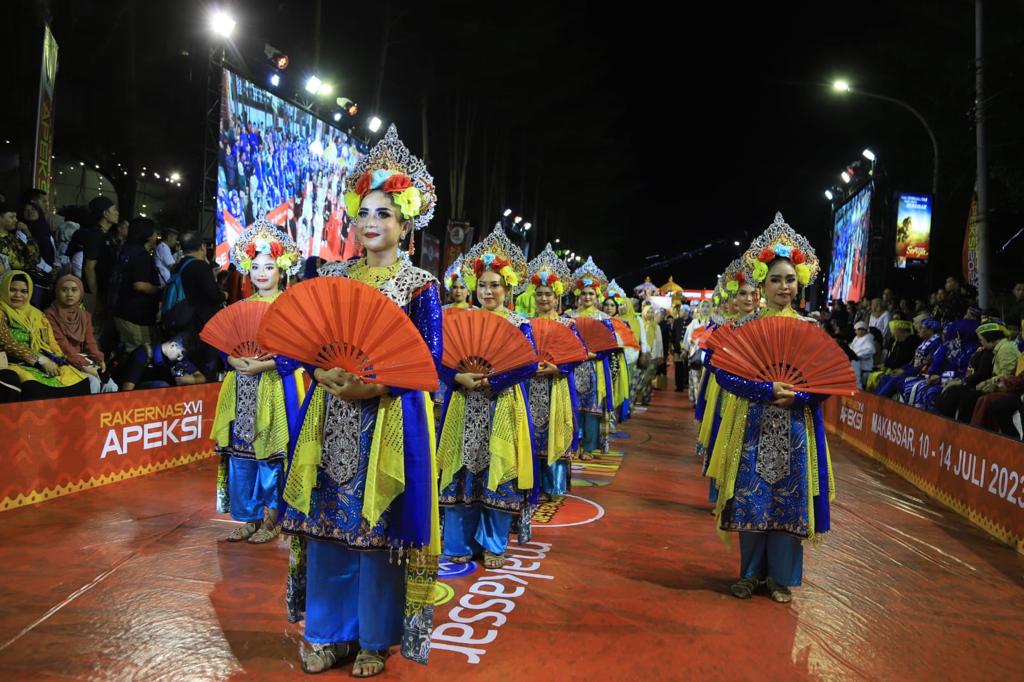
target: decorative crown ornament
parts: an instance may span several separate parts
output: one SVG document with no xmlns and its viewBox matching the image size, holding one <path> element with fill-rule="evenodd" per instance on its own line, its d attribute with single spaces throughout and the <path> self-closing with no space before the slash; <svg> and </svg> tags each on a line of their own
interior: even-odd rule
<svg viewBox="0 0 1024 682">
<path fill-rule="evenodd" d="M 538 286 L 550 286 L 557 296 L 564 296 L 566 283 L 570 278 L 570 271 L 562 259 L 554 252 L 550 243 L 547 243 L 544 250 L 527 264 L 527 274 L 529 281 L 527 289 L 534 288 Z"/>
<path fill-rule="evenodd" d="M 813 249 L 807 239 L 793 230 L 784 220 L 781 212 L 777 212 L 774 220 L 763 233 L 753 241 L 743 257 L 744 262 L 751 272 L 756 282 L 763 283 L 767 276 L 768 265 L 777 258 L 786 258 L 792 262 L 796 270 L 798 282 L 802 286 L 808 285 L 819 273 L 819 262 Z"/>
<path fill-rule="evenodd" d="M 264 254 L 272 256 L 277 267 L 288 275 L 296 275 L 303 264 L 300 250 L 291 237 L 264 218 L 259 218 L 237 238 L 229 253 L 230 260 L 242 274 L 248 274 L 257 255 Z"/>
<path fill-rule="evenodd" d="M 747 268 L 743 259 L 739 258 L 734 260 L 727 266 L 718 282 L 718 287 L 730 295 L 735 295 L 744 284 L 749 284 L 756 287 L 757 283 L 751 270 Z"/>
<path fill-rule="evenodd" d="M 473 246 L 466 254 L 462 266 L 462 274 L 468 288 L 474 289 L 479 275 L 491 270 L 501 275 L 508 288 L 514 288 L 526 277 L 526 259 L 522 250 L 508 239 L 500 223 L 495 226 L 491 234 Z"/>
<path fill-rule="evenodd" d="M 623 288 L 618 284 L 614 278 L 608 283 L 607 292 L 608 296 L 617 299 L 626 299 L 627 297 Z"/>
<path fill-rule="evenodd" d="M 356 163 L 353 173 L 347 177 L 346 208 L 351 218 L 356 218 L 361 200 L 371 191 L 378 189 L 390 193 L 400 208 L 404 219 L 409 220 L 414 218 L 415 229 L 422 229 L 429 223 L 433 216 L 437 198 L 433 177 L 429 174 L 423 161 L 413 155 L 399 138 L 396 127 L 392 123 L 382 139 L 364 156 Z"/>
<path fill-rule="evenodd" d="M 446 290 L 450 291 L 453 285 L 457 282 L 461 282 L 465 285 L 461 271 L 464 259 L 463 254 L 460 254 L 455 261 L 449 265 L 444 274 L 443 282 Z"/>
<path fill-rule="evenodd" d="M 574 293 L 578 296 L 583 286 L 590 286 L 595 288 L 599 298 L 601 298 L 603 289 L 607 286 L 607 278 L 605 274 L 593 261 L 592 257 L 588 256 L 587 260 L 571 274 L 570 278 L 574 281 L 575 286 Z"/>
</svg>

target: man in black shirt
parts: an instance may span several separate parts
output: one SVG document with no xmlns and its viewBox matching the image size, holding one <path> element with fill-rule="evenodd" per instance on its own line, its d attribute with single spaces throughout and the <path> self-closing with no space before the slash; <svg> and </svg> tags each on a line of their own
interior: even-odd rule
<svg viewBox="0 0 1024 682">
<path fill-rule="evenodd" d="M 205 247 L 198 233 L 192 231 L 182 234 L 180 242 L 184 258 L 171 270 L 172 279 L 179 271 L 185 298 L 193 312 L 192 328 L 188 330 L 198 346 L 192 355 L 197 365 L 210 381 L 216 381 L 221 365 L 217 351 L 210 346 L 198 340 L 198 334 L 209 320 L 224 306 L 226 295 L 218 285 L 212 269 L 209 264 Z"/>
<path fill-rule="evenodd" d="M 127 241 L 120 254 L 111 286 L 117 286 L 116 301 L 112 300 L 115 322 L 122 344 L 130 351 L 143 344 L 153 344 L 156 340 L 156 324 L 161 292 L 158 274 L 152 254 L 158 238 L 155 222 L 147 218 L 138 217 L 131 221 Z"/>
<path fill-rule="evenodd" d="M 70 260 L 79 252 L 83 254 L 82 277 L 86 290 L 84 301 L 86 308 L 92 315 L 93 324 L 98 343 L 104 352 L 110 352 L 117 343 L 112 317 L 105 304 L 108 284 L 117 260 L 117 252 L 110 238 L 110 230 L 119 218 L 118 207 L 107 197 L 99 196 L 88 202 L 92 221 L 85 224 L 72 235 L 66 254 Z"/>
<path fill-rule="evenodd" d="M 680 306 L 678 315 L 672 324 L 672 351 L 675 363 L 675 392 L 681 392 L 687 390 L 689 378 L 688 371 L 688 359 L 687 354 L 682 347 L 682 342 L 687 328 L 690 322 L 690 314 L 688 306 Z"/>
</svg>

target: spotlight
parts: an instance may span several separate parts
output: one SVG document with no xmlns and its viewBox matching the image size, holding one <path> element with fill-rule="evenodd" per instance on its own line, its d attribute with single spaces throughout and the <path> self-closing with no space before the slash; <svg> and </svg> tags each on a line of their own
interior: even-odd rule
<svg viewBox="0 0 1024 682">
<path fill-rule="evenodd" d="M 178 182 L 181 178 L 180 173 L 176 172 L 172 172 L 170 176 L 170 180 L 174 182 Z"/>
<path fill-rule="evenodd" d="M 333 115 L 333 119 L 335 122 L 339 122 L 341 120 L 342 116 L 341 112 L 335 112 Z"/>
<path fill-rule="evenodd" d="M 333 90 L 333 86 L 327 83 L 322 83 L 317 91 L 317 95 L 324 96 L 329 95 Z"/>
<path fill-rule="evenodd" d="M 315 75 L 310 77 L 307 81 L 305 85 L 305 89 L 312 94 L 317 94 L 324 83 Z"/>
<path fill-rule="evenodd" d="M 519 216 L 515 216 L 514 220 L 514 224 L 517 224 L 521 222 L 522 221 L 522 217 Z"/>
<path fill-rule="evenodd" d="M 845 171 L 844 170 L 841 174 L 841 176 L 842 180 L 846 183 L 850 183 L 851 181 L 851 177 L 849 173 Z"/>
<path fill-rule="evenodd" d="M 734 246 L 738 246 L 737 247 L 741 245 L 740 241 L 736 240 L 735 242 L 734 240 Z"/>
<path fill-rule="evenodd" d="M 525 222 L 527 223 L 524 223 L 524 230 L 529 231 L 532 226 L 533 225 L 529 222 Z"/>
<path fill-rule="evenodd" d="M 235 27 L 236 23 L 234 19 L 226 13 L 222 11 L 215 11 L 210 18 L 210 27 L 213 32 L 218 35 L 225 38 L 229 38 Z"/>
<path fill-rule="evenodd" d="M 865 149 L 862 153 L 863 157 L 872 162 L 876 161 L 876 156 L 874 152 L 869 149 Z"/>
<path fill-rule="evenodd" d="M 833 200 L 834 196 L 831 190 L 825 190 L 824 195 L 825 193 L 825 197 L 830 201 Z"/>
<path fill-rule="evenodd" d="M 271 86 L 275 87 L 279 86 L 280 82 L 280 76 L 276 73 L 271 75 L 270 80 Z"/>
<path fill-rule="evenodd" d="M 557 244 L 558 243 L 560 243 L 560 238 L 555 238 L 554 242 Z"/>
<path fill-rule="evenodd" d="M 849 82 L 843 79 L 840 79 L 833 82 L 832 87 L 837 92 L 849 92 L 851 89 Z"/>
<path fill-rule="evenodd" d="M 370 131 L 376 133 L 380 128 L 383 122 L 378 117 L 374 116 L 370 121 L 368 125 Z"/>
<path fill-rule="evenodd" d="M 510 209 L 506 209 L 503 213 L 504 218 L 505 217 L 508 217 L 510 214 L 511 216 L 512 210 Z"/>
</svg>

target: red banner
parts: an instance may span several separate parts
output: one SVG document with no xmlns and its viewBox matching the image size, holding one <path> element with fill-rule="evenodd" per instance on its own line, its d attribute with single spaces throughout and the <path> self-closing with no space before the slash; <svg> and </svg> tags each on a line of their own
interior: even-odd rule
<svg viewBox="0 0 1024 682">
<path fill-rule="evenodd" d="M 825 421 L 830 431 L 863 452 L 879 460 L 930 495 L 954 509 L 994 535 L 1024 551 L 1024 443 L 972 427 L 868 393 L 859 392 L 854 398 L 830 399 L 824 403 Z"/>
<path fill-rule="evenodd" d="M 128 392 L 8 404 L 0 414 L 0 433 L 4 434 L 0 447 L 0 511 L 39 502 L 82 490 L 177 466 L 212 455 L 212 444 L 209 437 L 220 387 L 218 383 L 193 386 Z"/>
</svg>

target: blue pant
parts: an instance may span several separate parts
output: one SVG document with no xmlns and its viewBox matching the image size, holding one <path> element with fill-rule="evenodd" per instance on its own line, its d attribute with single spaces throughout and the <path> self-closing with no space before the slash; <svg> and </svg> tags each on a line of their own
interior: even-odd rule
<svg viewBox="0 0 1024 682">
<path fill-rule="evenodd" d="M 485 550 L 495 554 L 503 554 L 507 547 L 513 514 L 499 511 L 483 506 L 454 506 L 445 508 L 443 543 L 443 554 L 450 557 L 474 556 Z"/>
<path fill-rule="evenodd" d="M 592 452 L 601 449 L 600 427 L 601 421 L 601 415 L 592 413 L 582 412 L 581 416 L 583 436 L 582 437 L 582 448 L 584 452 Z"/>
<path fill-rule="evenodd" d="M 354 551 L 335 543 L 310 539 L 307 544 L 307 583 L 305 635 L 309 643 L 328 644 L 358 641 L 362 649 L 382 650 L 401 642 L 405 599 L 405 572 L 402 564 L 390 562 L 387 551 Z"/>
<path fill-rule="evenodd" d="M 769 577 L 782 586 L 792 587 L 801 585 L 802 573 L 803 548 L 799 539 L 786 533 L 785 532 L 740 532 L 741 578 L 752 577 L 762 579 Z"/>
<path fill-rule="evenodd" d="M 541 467 L 541 482 L 544 493 L 551 495 L 563 495 L 567 492 L 568 486 L 569 463 L 561 459 L 549 466 L 545 461 Z"/>
<path fill-rule="evenodd" d="M 279 488 L 283 485 L 282 462 L 249 459 L 230 456 L 228 467 L 228 481 L 230 505 L 230 513 L 233 519 L 244 522 L 262 521 L 265 507 L 276 510 L 279 493 Z"/>
</svg>

